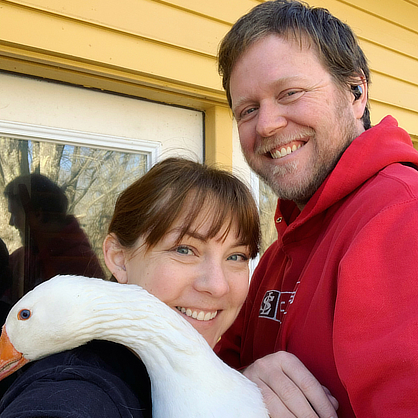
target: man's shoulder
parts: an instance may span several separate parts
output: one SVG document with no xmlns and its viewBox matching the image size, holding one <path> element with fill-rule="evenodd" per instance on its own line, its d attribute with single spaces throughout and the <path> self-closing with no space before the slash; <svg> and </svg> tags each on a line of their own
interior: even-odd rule
<svg viewBox="0 0 418 418">
<path fill-rule="evenodd" d="M 358 200 L 363 201 L 364 205 L 368 203 L 367 196 L 376 204 L 380 202 L 381 204 L 388 205 L 405 201 L 416 200 L 418 205 L 418 169 L 413 164 L 403 163 L 394 163 L 385 167 L 361 186 L 357 195 Z"/>
</svg>

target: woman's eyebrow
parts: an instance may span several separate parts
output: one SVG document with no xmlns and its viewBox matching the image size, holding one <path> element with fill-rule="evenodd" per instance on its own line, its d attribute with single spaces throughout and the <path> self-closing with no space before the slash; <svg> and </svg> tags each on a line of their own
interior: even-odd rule
<svg viewBox="0 0 418 418">
<path fill-rule="evenodd" d="M 203 242 L 207 242 L 208 240 L 209 239 L 205 236 L 195 231 L 185 231 L 187 232 L 183 235 L 191 236 L 190 237 L 198 240 Z"/>
<path fill-rule="evenodd" d="M 188 237 L 196 239 L 202 242 L 207 242 L 210 238 L 196 231 L 190 230 L 186 230 L 188 231 L 184 232 L 183 236 L 188 236 Z M 248 243 L 243 241 L 243 239 L 239 237 L 237 237 L 236 241 L 230 246 L 233 247 L 249 247 Z M 181 233 L 182 235 L 183 229 L 180 227 L 171 230 L 166 234 L 175 234 L 179 237 Z"/>
<path fill-rule="evenodd" d="M 171 234 L 172 235 L 176 235 L 174 236 L 180 237 L 180 235 L 187 236 L 198 240 L 204 242 L 206 242 L 208 239 L 205 235 L 201 234 L 196 231 L 192 231 L 188 230 L 184 232 L 183 228 L 181 227 L 177 227 L 179 228 L 174 228 L 167 233 L 167 235 Z"/>
</svg>

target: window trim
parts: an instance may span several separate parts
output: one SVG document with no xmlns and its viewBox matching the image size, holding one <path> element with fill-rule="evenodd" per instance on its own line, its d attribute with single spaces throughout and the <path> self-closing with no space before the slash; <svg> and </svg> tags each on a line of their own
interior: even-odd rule
<svg viewBox="0 0 418 418">
<path fill-rule="evenodd" d="M 66 144 L 71 145 L 88 146 L 98 148 L 103 148 L 118 151 L 123 151 L 141 153 L 147 155 L 147 171 L 157 162 L 161 152 L 161 143 L 156 141 L 126 137 L 122 137 L 68 129 L 16 122 L 0 120 L 0 135 L 9 136 L 15 139 L 32 140 Z"/>
</svg>

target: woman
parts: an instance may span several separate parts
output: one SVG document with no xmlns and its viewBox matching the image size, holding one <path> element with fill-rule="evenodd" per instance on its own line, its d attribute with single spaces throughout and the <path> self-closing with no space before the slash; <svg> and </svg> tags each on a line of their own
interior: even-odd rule
<svg viewBox="0 0 418 418">
<path fill-rule="evenodd" d="M 159 164 L 125 191 L 118 200 L 104 245 L 105 262 L 119 283 L 137 283 L 184 316 L 204 337 L 212 348 L 235 319 L 245 299 L 248 289 L 248 260 L 257 256 L 260 234 L 257 208 L 247 188 L 236 178 L 228 173 L 185 160 L 169 159 Z"/>
<path fill-rule="evenodd" d="M 118 199 L 103 247 L 106 264 L 118 282 L 138 284 L 159 298 L 193 325 L 212 347 L 237 316 L 247 294 L 249 279 L 248 261 L 257 255 L 260 233 L 257 207 L 248 188 L 230 173 L 201 165 L 187 160 L 171 158 L 161 162 L 124 191 Z M 146 417 L 151 417 L 150 381 L 142 362 L 123 346 L 103 341 L 93 341 L 85 346 L 38 361 L 19 379 L 4 398 L 1 407 L 1 417 L 23 416 L 28 417 Z"/>
</svg>

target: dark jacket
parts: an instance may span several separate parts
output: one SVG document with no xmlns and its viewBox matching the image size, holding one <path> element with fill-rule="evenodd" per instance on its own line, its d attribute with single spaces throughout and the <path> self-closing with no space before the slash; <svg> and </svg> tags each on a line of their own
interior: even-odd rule
<svg viewBox="0 0 418 418">
<path fill-rule="evenodd" d="M 150 381 L 144 365 L 131 351 L 124 346 L 105 341 L 93 341 L 83 346 L 69 351 L 50 356 L 34 363 L 17 379 L 2 399 L 0 406 L 0 418 L 30 418 L 39 417 L 70 418 L 151 418 L 151 390 Z"/>
<path fill-rule="evenodd" d="M 61 229 L 51 232 L 42 231 L 35 234 L 32 230 L 30 245 L 18 248 L 10 256 L 10 266 L 13 276 L 13 283 L 11 291 L 11 299 L 13 304 L 24 294 L 31 290 L 39 284 L 59 274 L 64 275 L 69 274 L 90 277 L 105 278 L 105 274 L 95 253 L 92 248 L 87 236 L 74 216 L 68 215 Z M 24 285 L 23 294 L 19 290 L 19 282 L 24 278 Z"/>
</svg>

